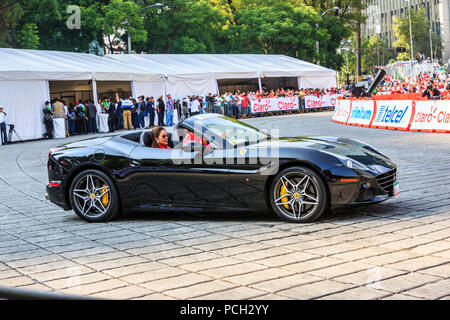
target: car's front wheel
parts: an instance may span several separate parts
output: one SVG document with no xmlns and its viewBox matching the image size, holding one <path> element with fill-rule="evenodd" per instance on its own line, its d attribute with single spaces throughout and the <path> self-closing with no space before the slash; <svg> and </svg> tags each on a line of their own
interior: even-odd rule
<svg viewBox="0 0 450 320">
<path fill-rule="evenodd" d="M 291 167 L 281 171 L 274 179 L 271 185 L 270 197 L 270 201 L 273 209 L 278 216 L 284 220 L 295 222 L 310 222 L 319 218 L 326 208 L 327 202 L 327 190 L 325 184 L 319 175 L 311 169 L 303 167 Z"/>
<path fill-rule="evenodd" d="M 83 219 L 90 222 L 104 222 L 109 221 L 117 217 L 120 212 L 118 194 L 116 188 L 112 180 L 104 173 L 98 170 L 90 169 L 80 173 L 75 177 L 70 186 L 69 195 L 71 205 L 76 214 Z"/>
</svg>

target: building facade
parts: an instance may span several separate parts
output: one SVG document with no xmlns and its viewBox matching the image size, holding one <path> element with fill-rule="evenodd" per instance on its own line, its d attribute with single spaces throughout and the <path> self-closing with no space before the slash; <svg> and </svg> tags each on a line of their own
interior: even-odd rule
<svg viewBox="0 0 450 320">
<path fill-rule="evenodd" d="M 405 17 L 408 13 L 407 8 L 409 6 L 415 10 L 421 7 L 425 7 L 427 17 L 431 23 L 431 27 L 433 32 L 442 37 L 444 50 L 441 54 L 443 64 L 447 63 L 450 57 L 450 0 L 365 0 L 369 2 L 366 10 L 367 20 L 366 24 L 362 28 L 362 37 L 370 37 L 377 33 L 386 43 L 389 48 L 393 48 L 393 44 L 396 40 L 393 29 L 394 17 Z M 431 53 L 425 53 L 426 56 L 430 56 Z"/>
</svg>

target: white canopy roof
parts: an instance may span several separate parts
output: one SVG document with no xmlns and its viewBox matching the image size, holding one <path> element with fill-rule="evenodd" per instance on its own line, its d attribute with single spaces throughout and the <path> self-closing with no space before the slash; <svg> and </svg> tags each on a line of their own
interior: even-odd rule
<svg viewBox="0 0 450 320">
<path fill-rule="evenodd" d="M 274 77 L 329 77 L 336 78 L 336 71 L 319 66 L 297 59 L 282 55 L 246 54 L 130 54 L 105 55 L 109 60 L 120 61 L 132 66 L 148 70 L 149 72 L 165 74 L 169 79 L 176 80 L 183 80 L 211 78 L 216 79 Z"/>
<path fill-rule="evenodd" d="M 133 80 L 158 81 L 162 81 L 162 74 L 156 74 L 148 70 L 141 70 L 135 67 L 127 65 L 117 60 L 108 59 L 94 55 L 81 53 L 54 51 L 33 50 L 0 48 L 0 80 L 88 80 L 92 79 L 99 80 L 124 80 L 129 81 Z"/>
</svg>

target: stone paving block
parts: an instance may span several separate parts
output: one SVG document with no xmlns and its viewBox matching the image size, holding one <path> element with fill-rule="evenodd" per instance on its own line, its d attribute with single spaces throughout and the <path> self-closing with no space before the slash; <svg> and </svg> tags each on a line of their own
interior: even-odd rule
<svg viewBox="0 0 450 320">
<path fill-rule="evenodd" d="M 179 267 L 185 270 L 187 270 L 191 272 L 195 272 L 221 267 L 239 264 L 243 261 L 236 259 L 228 257 L 219 257 L 217 258 L 211 259 L 209 260 L 191 263 L 185 264 L 180 265 Z"/>
<path fill-rule="evenodd" d="M 21 275 L 21 276 L 6 278 L 8 279 L 0 279 L 0 286 L 11 287 L 15 287 L 33 284 L 35 283 L 33 280 L 26 276 Z"/>
<path fill-rule="evenodd" d="M 439 278 L 433 276 L 425 275 L 417 273 L 408 273 L 410 274 L 402 275 L 389 279 L 383 280 L 377 283 L 379 288 L 382 290 L 389 291 L 395 293 L 402 293 L 407 290 L 417 287 L 439 280 Z"/>
<path fill-rule="evenodd" d="M 147 263 L 140 263 L 135 265 L 129 266 L 120 267 L 112 269 L 101 271 L 104 273 L 112 276 L 116 278 L 124 277 L 124 276 L 141 273 L 148 271 L 151 271 L 166 268 L 167 266 L 163 264 L 156 262 L 149 262 Z"/>
<path fill-rule="evenodd" d="M 450 250 L 444 250 L 446 251 L 437 252 L 432 254 L 432 256 L 440 257 L 450 259 Z"/>
<path fill-rule="evenodd" d="M 69 294 L 79 295 L 81 296 L 92 295 L 96 293 L 99 293 L 108 291 L 119 288 L 126 287 L 128 283 L 115 279 L 108 279 L 110 280 L 105 280 L 94 283 L 84 285 L 84 284 L 61 290 L 61 292 Z"/>
<path fill-rule="evenodd" d="M 440 240 L 442 241 L 435 241 L 422 245 L 410 249 L 411 252 L 423 255 L 428 255 L 441 252 L 446 250 L 450 250 L 450 241 L 446 241 Z"/>
<path fill-rule="evenodd" d="M 83 258 L 81 257 L 95 256 L 107 253 L 111 253 L 115 251 L 115 249 L 111 247 L 105 246 L 98 246 L 96 247 L 80 250 L 66 252 L 59 254 L 61 256 L 68 259 Z"/>
<path fill-rule="evenodd" d="M 314 259 L 310 260 L 285 266 L 281 267 L 283 269 L 300 273 L 309 272 L 307 271 L 315 270 L 332 266 L 336 266 L 345 263 L 345 261 L 333 258 L 327 257 L 320 257 L 322 258 Z"/>
<path fill-rule="evenodd" d="M 40 282 L 45 282 L 54 280 L 71 278 L 75 278 L 82 275 L 92 273 L 93 270 L 83 266 L 73 265 L 71 267 L 67 267 L 59 269 L 32 274 L 32 278 Z"/>
<path fill-rule="evenodd" d="M 237 286 L 220 280 L 212 280 L 214 281 L 205 282 L 198 284 L 191 285 L 187 287 L 171 290 L 164 291 L 164 294 L 174 297 L 178 299 L 192 299 L 199 296 L 203 296 L 207 294 L 211 294 L 219 291 L 223 291 Z"/>
<path fill-rule="evenodd" d="M 121 249 L 128 253 L 132 255 L 141 255 L 145 257 L 144 255 L 149 255 L 153 253 L 157 253 L 161 252 L 165 253 L 169 252 L 174 249 L 176 249 L 185 248 L 181 246 L 173 243 L 163 243 L 155 245 L 154 244 L 150 245 L 147 245 L 146 243 L 140 243 L 138 247 L 134 246 L 133 248 Z M 146 257 L 148 258 L 153 260 L 152 258 Z"/>
<path fill-rule="evenodd" d="M 414 248 L 415 247 L 427 244 L 431 242 L 429 239 L 424 238 L 420 236 L 416 236 L 418 237 L 414 237 L 401 240 L 388 243 L 381 244 L 380 247 L 385 248 L 397 250 Z"/>
<path fill-rule="evenodd" d="M 362 262 L 366 263 L 370 265 L 374 265 L 381 266 L 395 263 L 410 259 L 413 259 L 419 257 L 419 255 L 405 250 L 401 250 L 403 251 L 397 251 L 380 255 L 364 259 Z"/>
<path fill-rule="evenodd" d="M 136 300 L 176 300 L 176 298 L 172 297 L 170 297 L 166 295 L 159 293 L 155 293 L 142 297 L 141 297 Z"/>
<path fill-rule="evenodd" d="M 214 259 L 221 258 L 221 256 L 213 253 L 207 252 L 201 252 L 192 254 L 188 255 L 185 255 L 173 258 L 161 259 L 157 261 L 172 266 L 178 266 L 186 264 L 196 263 L 208 260 L 209 261 Z"/>
<path fill-rule="evenodd" d="M 336 240 L 332 238 L 325 238 L 323 239 L 318 239 L 310 241 L 304 242 L 300 242 L 287 245 L 284 247 L 297 251 L 302 251 L 311 250 L 313 253 L 315 249 L 322 249 L 322 248 L 338 244 L 345 242 L 341 240 Z"/>
<path fill-rule="evenodd" d="M 422 273 L 436 276 L 444 278 L 450 278 L 450 263 L 446 263 L 448 264 L 441 265 L 434 267 L 423 269 L 418 271 L 418 273 Z"/>
<path fill-rule="evenodd" d="M 415 271 L 435 266 L 441 265 L 448 262 L 448 260 L 447 259 L 430 256 L 423 256 L 416 258 L 407 260 L 392 264 L 387 264 L 386 267 L 390 267 L 391 268 L 411 271 Z"/>
<path fill-rule="evenodd" d="M 403 294 L 409 295 L 420 298 L 425 299 L 439 299 L 448 295 L 450 295 L 450 278 L 445 280 L 440 280 L 436 282 L 432 283 L 410 290 L 403 292 Z"/>
<path fill-rule="evenodd" d="M 252 298 L 248 299 L 251 300 L 294 300 L 294 298 L 290 298 L 281 296 L 274 294 L 268 294 L 260 296 L 259 296 Z"/>
<path fill-rule="evenodd" d="M 182 247 L 177 245 L 174 249 L 169 248 L 168 246 L 168 250 L 158 250 L 148 254 L 144 254 L 141 256 L 150 260 L 157 261 L 164 260 L 177 257 L 182 257 L 190 255 L 202 253 L 203 251 L 196 249 L 188 247 Z"/>
<path fill-rule="evenodd" d="M 250 243 L 250 241 L 248 241 L 241 239 L 227 239 L 229 240 L 217 241 L 204 244 L 194 245 L 194 247 L 200 250 L 205 251 L 212 251 L 225 248 L 236 247 L 240 245 L 244 245 Z"/>
<path fill-rule="evenodd" d="M 270 258 L 287 254 L 292 253 L 292 250 L 288 250 L 283 248 L 269 248 L 271 249 L 266 249 L 255 251 L 239 254 L 233 256 L 234 258 L 243 260 L 248 261 L 254 261 L 263 259 L 268 258 Z"/>
<path fill-rule="evenodd" d="M 213 280 L 211 278 L 201 274 L 189 273 L 190 274 L 185 274 L 169 278 L 161 279 L 153 281 L 143 283 L 142 286 L 157 292 L 161 292 L 184 287 L 192 286 L 192 285 Z"/>
<path fill-rule="evenodd" d="M 15 270 L 11 269 L 4 269 L 0 271 L 0 281 L 1 279 L 5 279 L 22 276 L 22 273 L 19 272 Z"/>
<path fill-rule="evenodd" d="M 325 256 L 329 256 L 334 255 L 340 253 L 356 250 L 358 250 L 369 246 L 364 241 L 356 240 L 354 241 L 350 241 L 337 244 L 324 247 L 311 249 L 307 249 L 306 252 L 318 255 Z"/>
<path fill-rule="evenodd" d="M 122 300 L 135 299 L 147 296 L 152 293 L 152 291 L 141 287 L 135 286 L 126 286 L 128 287 L 123 287 L 102 292 L 94 294 L 91 296 L 106 299 L 118 299 Z"/>
<path fill-rule="evenodd" d="M 208 236 L 201 237 L 197 237 L 197 232 L 194 233 L 193 232 L 191 238 L 183 240 L 173 240 L 178 244 L 184 246 L 192 246 L 209 243 L 209 242 L 224 241 L 230 239 L 230 237 L 222 235 L 217 234 L 213 234 Z M 166 238 L 165 239 L 170 241 L 170 239 Z"/>
<path fill-rule="evenodd" d="M 274 239 L 287 237 L 291 236 L 295 236 L 296 234 L 292 232 L 282 231 L 278 230 L 278 231 L 267 232 L 249 236 L 243 236 L 242 239 L 247 240 L 253 242 L 260 242 L 266 240 L 270 240 Z"/>
<path fill-rule="evenodd" d="M 323 280 L 323 281 L 297 286 L 281 291 L 277 292 L 277 294 L 297 299 L 306 300 L 319 298 L 323 296 L 342 291 L 352 288 L 354 286 L 347 284 L 345 284 L 330 280 Z"/>
<path fill-rule="evenodd" d="M 266 292 L 246 287 L 239 287 L 219 292 L 201 296 L 195 298 L 194 300 L 198 299 L 201 300 L 245 300 L 254 298 L 265 294 Z"/>
<path fill-rule="evenodd" d="M 88 267 L 99 271 L 118 268 L 121 267 L 128 266 L 132 267 L 131 266 L 142 263 L 146 263 L 149 262 L 148 260 L 140 257 L 125 257 L 123 258 L 93 263 L 86 264 Z"/>
<path fill-rule="evenodd" d="M 132 257 L 130 255 L 123 252 L 117 251 L 113 251 L 111 252 L 101 253 L 93 255 L 92 254 L 86 255 L 84 255 L 80 257 L 73 258 L 74 261 L 80 264 L 92 264 L 96 263 L 115 259 L 119 259 L 128 257 Z"/>
<path fill-rule="evenodd" d="M 108 275 L 98 272 L 94 272 L 87 274 L 77 274 L 75 271 L 72 275 L 66 278 L 56 280 L 46 281 L 44 284 L 56 290 L 60 290 L 70 288 L 77 287 L 81 285 L 85 285 L 99 282 L 111 279 L 112 277 Z"/>
<path fill-rule="evenodd" d="M 51 254 L 47 252 L 43 251 L 33 251 L 31 252 L 25 252 L 19 257 L 22 259 L 17 259 L 13 261 L 9 261 L 8 263 L 11 267 L 16 268 L 29 267 L 42 264 L 54 262 L 63 260 L 63 258 L 57 255 Z M 39 253 L 36 255 L 34 254 Z"/>
<path fill-rule="evenodd" d="M 369 266 L 365 264 L 356 262 L 348 262 L 343 264 L 342 264 L 317 270 L 309 271 L 309 274 L 328 279 L 336 278 L 337 277 L 354 273 L 359 272 L 363 270 L 367 270 Z"/>
<path fill-rule="evenodd" d="M 295 286 L 322 281 L 323 278 L 307 274 L 294 274 L 289 276 L 284 277 L 280 277 L 275 279 L 263 281 L 255 284 L 249 285 L 253 288 L 264 290 L 268 292 L 275 293 Z"/>
<path fill-rule="evenodd" d="M 78 265 L 74 262 L 69 260 L 60 260 L 60 261 L 45 263 L 40 264 L 26 267 L 18 268 L 19 271 L 25 274 L 29 274 L 32 275 L 36 273 L 46 272 L 55 270 L 60 269 L 73 267 Z"/>
<path fill-rule="evenodd" d="M 258 251 L 271 248 L 270 246 L 257 243 L 251 243 L 247 244 L 221 249 L 215 250 L 214 249 L 214 253 L 224 256 L 232 256 L 240 254 Z"/>
<path fill-rule="evenodd" d="M 125 276 L 119 279 L 134 284 L 141 284 L 147 282 L 178 276 L 187 273 L 186 271 L 179 268 L 171 267 L 167 267 L 161 269 L 153 270 L 135 274 Z"/>
<path fill-rule="evenodd" d="M 384 291 L 378 290 L 368 287 L 362 286 L 364 287 L 359 287 L 347 290 L 342 292 L 329 295 L 324 297 L 318 299 L 320 300 L 377 300 L 387 296 L 391 294 L 391 293 Z"/>
<path fill-rule="evenodd" d="M 356 261 L 361 260 L 365 258 L 376 256 L 392 252 L 395 250 L 376 246 L 372 246 L 370 247 L 364 248 L 356 250 L 349 251 L 349 252 L 340 253 L 330 256 L 333 258 L 340 259 L 346 261 Z"/>
<path fill-rule="evenodd" d="M 255 262 L 266 266 L 273 267 L 278 267 L 287 265 L 318 258 L 320 256 L 314 254 L 299 252 L 292 252 L 294 253 L 290 253 L 278 256 L 267 258 L 256 260 L 255 261 Z"/>
<path fill-rule="evenodd" d="M 265 269 L 248 273 L 241 275 L 232 276 L 223 278 L 223 280 L 245 286 L 256 283 L 275 279 L 279 278 L 283 278 L 294 274 L 294 272 L 286 270 L 279 268 L 272 268 L 268 269 Z"/>
<path fill-rule="evenodd" d="M 381 299 L 382 300 L 422 300 L 424 299 L 417 298 L 412 296 L 400 294 L 393 294 L 395 295 L 388 296 Z"/>
<path fill-rule="evenodd" d="M 245 262 L 240 264 L 215 268 L 202 271 L 199 273 L 204 274 L 213 278 L 222 278 L 237 275 L 249 273 L 259 270 L 268 268 L 263 266 L 262 265 L 250 262 Z"/>
<path fill-rule="evenodd" d="M 347 275 L 336 277 L 333 280 L 340 282 L 353 284 L 362 286 L 366 285 L 374 289 L 379 289 L 379 281 L 397 276 L 408 273 L 405 271 L 397 270 L 383 267 L 373 266 L 361 271 L 352 273 Z"/>
</svg>

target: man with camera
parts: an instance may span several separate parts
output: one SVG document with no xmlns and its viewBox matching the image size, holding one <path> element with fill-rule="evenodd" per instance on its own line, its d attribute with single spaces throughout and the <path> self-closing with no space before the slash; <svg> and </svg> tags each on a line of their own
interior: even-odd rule
<svg viewBox="0 0 450 320">
<path fill-rule="evenodd" d="M 7 115 L 3 110 L 3 106 L 0 105 L 0 126 L 2 145 L 7 144 L 6 123 L 6 115 Z"/>
<path fill-rule="evenodd" d="M 443 97 L 441 93 L 436 87 L 434 83 L 432 82 L 422 94 L 422 97 L 428 97 L 429 100 L 437 100 L 442 98 Z"/>
</svg>

